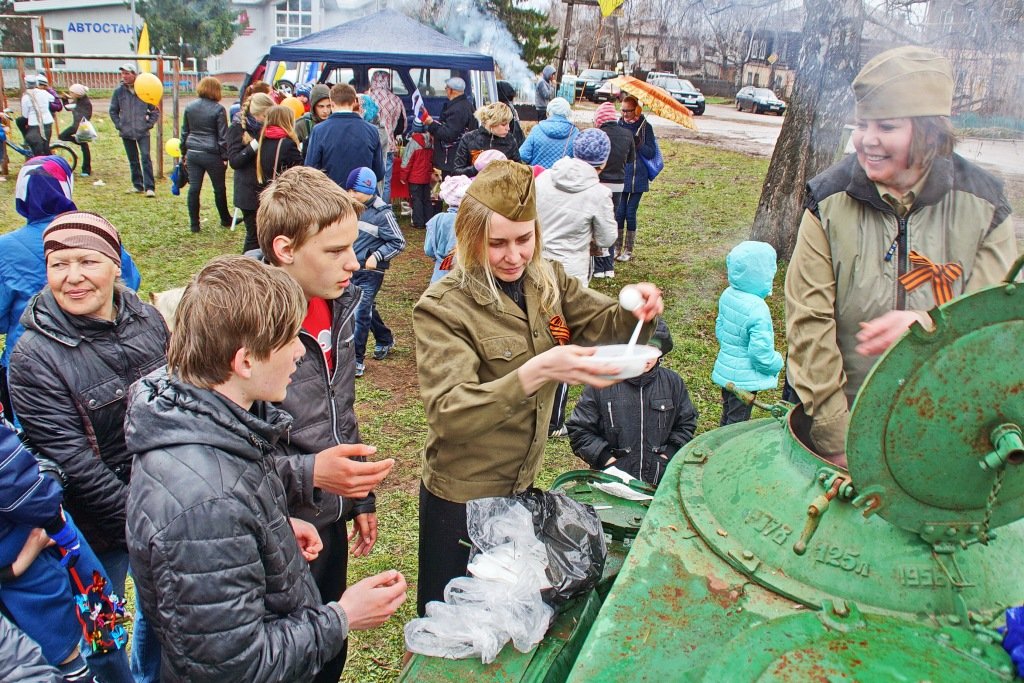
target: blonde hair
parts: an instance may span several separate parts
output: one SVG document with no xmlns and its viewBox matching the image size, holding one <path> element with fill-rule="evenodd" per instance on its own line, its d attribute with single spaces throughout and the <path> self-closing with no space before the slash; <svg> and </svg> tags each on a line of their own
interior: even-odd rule
<svg viewBox="0 0 1024 683">
<path fill-rule="evenodd" d="M 264 115 L 270 109 L 275 106 L 273 99 L 268 95 L 264 93 L 254 93 L 246 103 L 246 113 L 255 116 Z"/>
<path fill-rule="evenodd" d="M 502 102 L 494 102 L 478 108 L 474 114 L 480 125 L 489 130 L 493 126 L 506 124 L 510 123 L 513 117 L 513 113 L 509 106 Z"/>
<path fill-rule="evenodd" d="M 455 273 L 460 288 L 482 288 L 491 294 L 491 302 L 501 307 L 501 300 L 497 283 L 491 270 L 488 255 L 491 219 L 495 212 L 468 193 L 460 204 L 455 223 L 456 246 Z M 559 298 L 559 294 L 553 270 L 548 262 L 542 258 L 542 240 L 539 220 L 534 219 L 535 246 L 533 255 L 525 270 L 525 277 L 541 289 L 540 306 L 545 315 L 552 312 Z"/>
<path fill-rule="evenodd" d="M 352 200 L 349 195 L 321 171 L 310 167 L 296 166 L 283 172 L 262 192 L 256 218 L 258 242 L 265 258 L 274 265 L 281 265 L 273 249 L 273 242 L 279 236 L 285 236 L 290 240 L 294 249 L 300 248 L 309 238 L 337 222 L 356 217 L 361 213 L 363 207 Z"/>
<path fill-rule="evenodd" d="M 280 105 L 275 105 L 268 110 L 261 130 L 256 160 L 256 171 L 258 183 L 262 184 L 264 180 L 261 161 L 261 156 L 267 130 L 271 125 L 282 128 L 298 148 L 299 142 L 294 129 L 294 112 L 288 107 Z"/>
<path fill-rule="evenodd" d="M 307 308 L 302 289 L 294 279 L 282 270 L 270 267 L 248 257 L 237 255 L 215 257 L 190 281 L 175 312 L 175 327 L 167 354 L 169 370 L 183 381 L 207 390 L 230 380 L 232 362 L 238 350 L 244 347 L 258 360 L 266 360 L 272 352 L 285 346 L 297 336 Z"/>
</svg>

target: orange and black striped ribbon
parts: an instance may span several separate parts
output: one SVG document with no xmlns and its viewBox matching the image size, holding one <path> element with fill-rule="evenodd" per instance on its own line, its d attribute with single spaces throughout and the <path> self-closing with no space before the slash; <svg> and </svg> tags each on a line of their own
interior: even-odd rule
<svg viewBox="0 0 1024 683">
<path fill-rule="evenodd" d="M 927 257 L 915 251 L 909 251 L 909 261 L 915 267 L 910 271 L 900 276 L 899 280 L 908 293 L 930 281 L 933 288 L 933 294 L 936 305 L 941 305 L 953 299 L 951 284 L 963 275 L 963 267 L 958 263 L 936 264 Z"/>
<path fill-rule="evenodd" d="M 439 266 L 439 271 L 448 271 L 452 270 L 454 263 L 455 253 L 454 249 L 443 258 Z"/>
<path fill-rule="evenodd" d="M 555 341 L 560 345 L 568 344 L 571 336 L 570 331 L 562 317 L 558 315 L 554 315 L 549 321 L 549 329 Z"/>
</svg>

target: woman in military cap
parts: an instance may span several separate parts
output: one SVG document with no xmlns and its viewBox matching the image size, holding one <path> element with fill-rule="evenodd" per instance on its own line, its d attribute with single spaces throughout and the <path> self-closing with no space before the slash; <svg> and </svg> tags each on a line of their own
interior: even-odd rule
<svg viewBox="0 0 1024 683">
<path fill-rule="evenodd" d="M 1017 252 L 1008 202 L 997 178 L 953 153 L 954 134 L 950 120 L 954 82 L 950 62 L 932 50 L 910 46 L 887 51 L 867 62 L 852 84 L 857 106 L 852 140 L 856 152 L 809 181 L 807 203 L 785 284 L 789 359 L 788 376 L 810 420 L 809 437 L 816 452 L 845 467 L 845 438 L 850 404 L 876 358 L 914 323 L 932 325 L 925 311 L 959 295 L 999 281 L 1007 272 Z"/>
<path fill-rule="evenodd" d="M 428 424 L 420 494 L 420 535 L 418 609 L 422 615 L 427 601 L 441 600 L 448 580 L 465 574 L 468 557 L 465 503 L 476 498 L 513 495 L 531 486 L 540 468 L 546 442 L 555 386 L 560 382 L 603 387 L 613 383 L 600 377 L 610 369 L 587 364 L 593 345 L 625 342 L 639 318 L 648 322 L 641 334 L 648 338 L 663 307 L 660 290 L 649 282 L 637 285 L 645 302 L 631 313 L 606 296 L 581 286 L 575 278 L 567 277 L 560 265 L 541 259 L 541 234 L 536 215 L 534 179 L 530 167 L 510 161 L 496 161 L 487 166 L 470 185 L 456 218 L 455 270 L 425 291 L 414 310 L 418 373 Z"/>
</svg>

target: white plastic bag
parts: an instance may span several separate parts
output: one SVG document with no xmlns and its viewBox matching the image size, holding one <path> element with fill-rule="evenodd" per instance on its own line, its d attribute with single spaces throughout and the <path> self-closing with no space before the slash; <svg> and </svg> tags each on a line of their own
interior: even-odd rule
<svg viewBox="0 0 1024 683">
<path fill-rule="evenodd" d="M 426 617 L 410 621 L 405 627 L 406 648 L 410 651 L 431 656 L 459 659 L 479 656 L 484 664 L 491 663 L 510 638 L 518 651 L 528 652 L 542 640 L 553 615 L 553 609 L 543 602 L 541 589 L 549 586 L 546 575 L 547 553 L 544 544 L 535 536 L 532 514 L 517 501 L 504 499 L 485 499 L 467 504 L 467 529 L 476 549 L 469 565 L 471 576 L 454 578 L 445 589 L 445 602 L 431 602 L 426 606 Z"/>
<path fill-rule="evenodd" d="M 98 138 L 98 133 L 88 118 L 83 118 L 78 127 L 74 136 L 75 140 L 80 143 L 86 143 L 94 141 Z"/>
</svg>

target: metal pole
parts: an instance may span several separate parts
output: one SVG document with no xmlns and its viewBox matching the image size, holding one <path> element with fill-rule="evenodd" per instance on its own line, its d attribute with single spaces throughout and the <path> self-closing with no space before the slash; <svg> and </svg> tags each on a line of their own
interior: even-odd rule
<svg viewBox="0 0 1024 683">
<path fill-rule="evenodd" d="M 163 125 L 164 121 L 163 114 L 163 99 L 161 96 L 161 101 L 158 110 L 157 135 L 157 146 L 158 168 L 157 177 L 162 179 L 164 175 L 163 171 L 164 167 L 164 142 Z M 162 84 L 164 80 L 164 67 L 163 54 L 158 56 L 157 76 Z"/>
<path fill-rule="evenodd" d="M 134 52 L 138 53 L 138 38 L 136 20 L 136 5 L 135 0 L 131 0 L 130 6 L 132 25 L 132 43 L 131 47 Z"/>
</svg>

